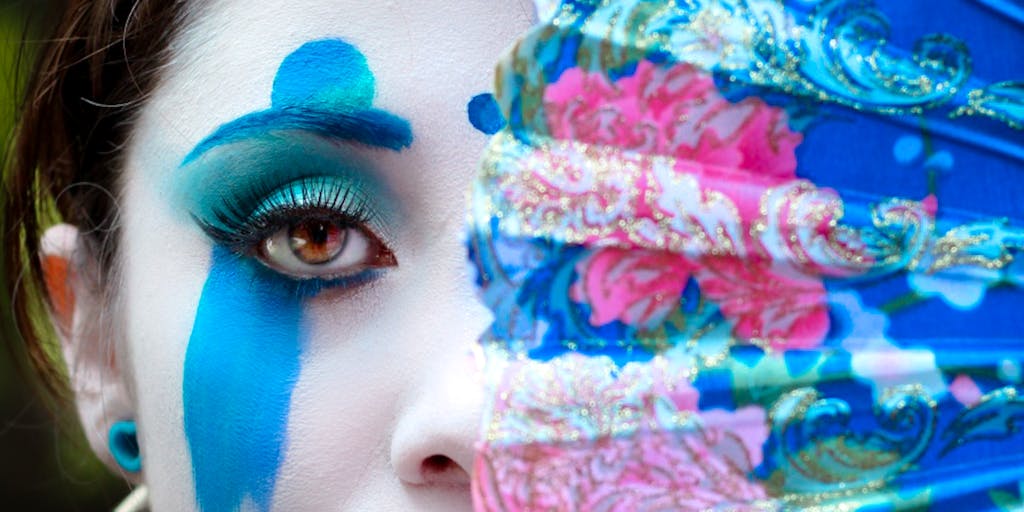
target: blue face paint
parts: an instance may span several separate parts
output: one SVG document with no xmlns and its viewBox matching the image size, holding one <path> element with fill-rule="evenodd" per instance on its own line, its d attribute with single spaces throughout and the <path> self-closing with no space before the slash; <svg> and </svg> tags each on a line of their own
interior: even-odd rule
<svg viewBox="0 0 1024 512">
<path fill-rule="evenodd" d="M 331 39 L 309 42 L 285 58 L 278 70 L 271 97 L 272 105 L 270 109 L 249 114 L 224 125 L 197 145 L 185 159 L 184 164 L 189 163 L 214 147 L 262 135 L 275 130 L 301 130 L 331 138 L 347 140 L 371 146 L 397 150 L 407 147 L 412 143 L 412 132 L 408 121 L 389 112 L 371 107 L 375 92 L 375 79 L 367 64 L 365 57 L 353 46 L 341 40 Z"/>
<path fill-rule="evenodd" d="M 343 112 L 349 110 L 370 109 L 375 93 L 375 79 L 368 66 L 365 56 L 349 43 L 335 39 L 308 42 L 284 59 L 275 78 L 271 99 L 274 106 L 299 105 L 308 105 L 327 111 Z"/>
<path fill-rule="evenodd" d="M 307 335 L 303 321 L 303 302 L 324 287 L 339 284 L 292 280 L 269 270 L 256 261 L 218 245 L 213 249 L 212 266 L 203 290 L 185 358 L 183 393 L 184 428 L 192 459 L 197 504 L 202 511 L 228 511 L 250 503 L 258 512 L 270 509 L 278 472 L 287 448 L 287 428 L 292 392 L 300 372 L 300 359 Z M 361 163 L 334 140 L 344 140 L 397 150 L 411 144 L 412 136 L 408 121 L 371 106 L 375 81 L 361 52 L 339 39 L 308 42 L 284 60 L 275 79 L 271 108 L 230 122 L 199 143 L 185 159 L 174 189 L 175 198 L 184 203 L 200 224 L 225 220 L 218 210 L 248 208 L 248 203 L 263 204 L 258 198 L 238 199 L 255 191 L 272 195 L 290 182 L 320 176 L 347 184 L 345 189 L 374 195 L 370 180 L 360 178 Z M 349 283 L 367 278 L 363 274 L 345 280 Z"/>
<path fill-rule="evenodd" d="M 286 427 L 292 389 L 298 377 L 303 335 L 301 299 L 286 287 L 262 274 L 264 270 L 220 247 L 214 249 L 212 269 L 205 285 L 187 351 L 184 377 L 185 431 L 191 450 L 197 500 L 202 510 L 213 511 L 237 510 L 244 501 L 251 500 L 258 510 L 267 510 L 270 505 L 278 468 L 283 457 L 286 444 Z"/>
<path fill-rule="evenodd" d="M 493 95 L 489 93 L 483 93 L 473 97 L 467 105 L 467 112 L 470 123 L 478 130 L 485 134 L 490 135 L 495 134 L 507 124 L 501 112 L 498 104 Z"/>
<path fill-rule="evenodd" d="M 201 222 L 219 228 L 226 227 L 224 221 L 230 218 L 242 221 L 256 213 L 257 208 L 275 194 L 280 195 L 302 181 L 312 178 L 329 179 L 345 189 L 347 195 L 357 196 L 371 206 L 395 203 L 390 193 L 374 176 L 378 174 L 373 163 L 348 147 L 323 138 L 300 131 L 267 134 L 213 148 L 180 170 L 171 183 L 173 201 Z M 376 233 L 386 235 L 391 213 L 387 208 L 375 207 L 371 226 Z"/>
</svg>

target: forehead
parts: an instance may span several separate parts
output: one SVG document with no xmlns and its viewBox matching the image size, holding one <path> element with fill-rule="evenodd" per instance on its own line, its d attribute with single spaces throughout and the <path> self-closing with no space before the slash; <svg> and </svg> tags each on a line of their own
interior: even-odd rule
<svg viewBox="0 0 1024 512">
<path fill-rule="evenodd" d="M 182 152 L 225 122 L 268 106 L 275 74 L 284 57 L 309 40 L 340 37 L 365 55 L 376 82 L 376 104 L 430 130 L 438 123 L 465 123 L 465 112 L 453 107 L 463 106 L 472 94 L 492 89 L 494 61 L 508 43 L 528 25 L 533 11 L 529 1 L 501 0 L 378 2 L 323 0 L 263 3 L 258 8 L 245 0 L 225 0 L 208 4 L 192 12 L 192 20 L 172 48 L 174 57 L 158 97 L 171 99 L 155 106 L 163 120 L 173 120 Z"/>
</svg>

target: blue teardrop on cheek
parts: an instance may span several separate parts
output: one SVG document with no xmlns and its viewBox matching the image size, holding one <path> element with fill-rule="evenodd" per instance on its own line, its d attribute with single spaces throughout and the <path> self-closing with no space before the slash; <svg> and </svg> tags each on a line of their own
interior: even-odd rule
<svg viewBox="0 0 1024 512">
<path fill-rule="evenodd" d="M 277 475 L 287 444 L 287 422 L 293 387 L 298 378 L 304 329 L 302 323 L 302 296 L 261 273 L 259 265 L 217 246 L 213 252 L 211 270 L 203 290 L 185 358 L 183 393 L 185 432 L 192 459 L 196 499 L 201 511 L 237 510 L 246 501 L 260 511 L 269 510 Z"/>
</svg>

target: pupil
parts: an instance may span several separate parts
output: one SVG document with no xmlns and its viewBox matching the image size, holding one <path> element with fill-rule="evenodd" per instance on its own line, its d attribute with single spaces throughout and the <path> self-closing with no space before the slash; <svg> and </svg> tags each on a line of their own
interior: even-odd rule
<svg viewBox="0 0 1024 512">
<path fill-rule="evenodd" d="M 329 233 L 329 227 L 323 221 L 316 221 L 310 226 L 309 235 L 310 240 L 313 244 L 322 245 L 328 241 Z"/>
</svg>

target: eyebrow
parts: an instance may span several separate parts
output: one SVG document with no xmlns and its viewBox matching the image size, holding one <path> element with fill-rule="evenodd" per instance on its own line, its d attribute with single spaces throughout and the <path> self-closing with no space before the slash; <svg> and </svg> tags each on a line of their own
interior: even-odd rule
<svg viewBox="0 0 1024 512">
<path fill-rule="evenodd" d="M 213 133 L 197 144 L 184 159 L 181 166 L 187 165 L 215 147 L 265 135 L 270 132 L 299 130 L 337 140 L 359 143 L 367 146 L 399 151 L 411 145 L 413 136 L 410 124 L 407 120 L 387 111 L 373 108 L 332 111 L 302 106 L 291 105 L 284 107 L 273 108 L 245 115 L 221 126 Z"/>
</svg>

